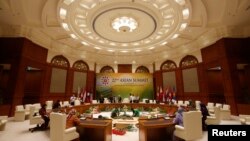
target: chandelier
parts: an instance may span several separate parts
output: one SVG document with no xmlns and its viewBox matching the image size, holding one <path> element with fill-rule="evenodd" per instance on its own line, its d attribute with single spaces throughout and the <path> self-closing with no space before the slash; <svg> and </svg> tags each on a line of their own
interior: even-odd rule
<svg viewBox="0 0 250 141">
<path fill-rule="evenodd" d="M 119 17 L 113 20 L 112 23 L 112 28 L 116 30 L 118 32 L 133 32 L 133 30 L 135 30 L 138 26 L 138 24 L 136 20 L 130 17 L 124 16 L 120 17 Z"/>
</svg>

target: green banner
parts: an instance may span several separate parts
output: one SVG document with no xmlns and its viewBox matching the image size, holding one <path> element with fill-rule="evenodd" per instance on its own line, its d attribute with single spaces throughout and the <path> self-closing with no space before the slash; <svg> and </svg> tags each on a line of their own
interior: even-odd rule
<svg viewBox="0 0 250 141">
<path fill-rule="evenodd" d="M 154 90 L 153 89 L 153 78 L 152 74 L 146 73 L 98 73 L 96 77 L 96 94 L 98 99 L 101 94 L 105 97 L 116 96 L 120 96 L 123 98 L 128 98 L 130 93 L 140 97 L 140 99 L 146 98 L 151 99 L 153 99 Z"/>
</svg>

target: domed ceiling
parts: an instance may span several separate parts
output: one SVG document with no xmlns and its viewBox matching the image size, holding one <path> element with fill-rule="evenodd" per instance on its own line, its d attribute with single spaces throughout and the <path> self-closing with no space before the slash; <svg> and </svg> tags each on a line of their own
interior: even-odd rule
<svg viewBox="0 0 250 141">
<path fill-rule="evenodd" d="M 200 61 L 200 49 L 207 46 L 224 37 L 249 37 L 250 33 L 250 0 L 185 0 L 17 0 L 2 0 L 0 3 L 0 36 L 5 37 L 25 37 L 42 46 L 49 50 L 48 62 L 56 55 L 63 55 L 71 61 L 82 59 L 87 62 L 101 64 L 129 64 L 133 63 L 140 64 L 145 64 L 160 63 L 168 59 L 173 60 L 178 60 L 187 55 L 195 55 Z"/>
</svg>

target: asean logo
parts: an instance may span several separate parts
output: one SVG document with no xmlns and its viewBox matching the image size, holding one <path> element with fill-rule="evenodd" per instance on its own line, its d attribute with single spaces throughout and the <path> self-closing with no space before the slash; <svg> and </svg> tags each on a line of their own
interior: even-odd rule
<svg viewBox="0 0 250 141">
<path fill-rule="evenodd" d="M 103 76 L 101 79 L 102 84 L 104 85 L 108 85 L 109 83 L 109 78 L 107 76 Z"/>
</svg>

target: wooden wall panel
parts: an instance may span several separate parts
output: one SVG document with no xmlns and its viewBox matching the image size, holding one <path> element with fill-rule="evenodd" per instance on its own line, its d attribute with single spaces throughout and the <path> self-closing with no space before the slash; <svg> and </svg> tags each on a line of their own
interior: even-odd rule
<svg viewBox="0 0 250 141">
<path fill-rule="evenodd" d="M 132 64 L 118 64 L 118 73 L 132 73 Z"/>
</svg>

